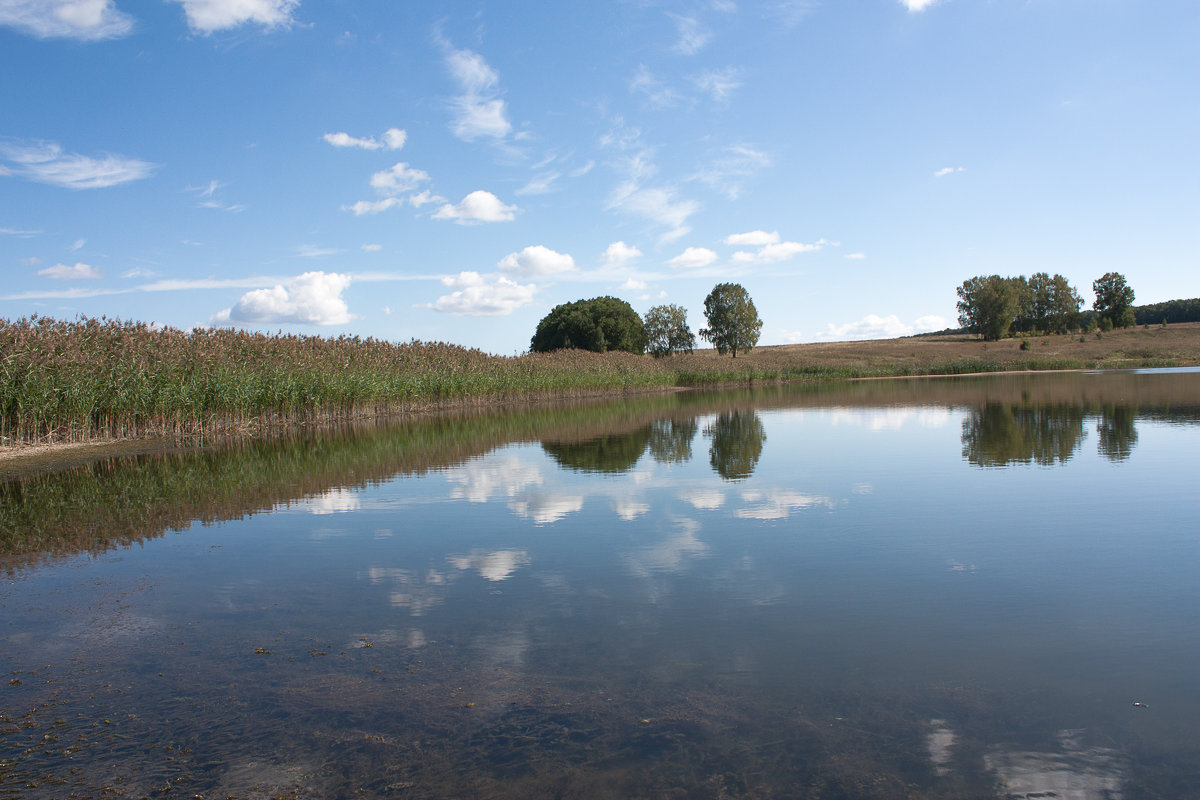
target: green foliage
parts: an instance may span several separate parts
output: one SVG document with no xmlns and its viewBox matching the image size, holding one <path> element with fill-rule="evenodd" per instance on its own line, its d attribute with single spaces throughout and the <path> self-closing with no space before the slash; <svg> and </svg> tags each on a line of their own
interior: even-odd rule
<svg viewBox="0 0 1200 800">
<path fill-rule="evenodd" d="M 627 302 L 610 296 L 605 296 L 558 305 L 541 320 L 531 341 L 531 351 L 536 352 L 549 352 L 554 350 L 571 348 L 603 353 L 614 349 L 639 354 L 645 351 L 647 339 L 642 320 Z"/>
<path fill-rule="evenodd" d="M 958 299 L 959 322 L 968 331 L 979 334 L 986 340 L 995 341 L 1008 336 L 1021 305 L 1021 288 L 1013 279 L 992 275 L 975 277 L 965 281 L 957 290 Z"/>
<path fill-rule="evenodd" d="M 758 341 L 763 326 L 753 302 L 746 290 L 739 284 L 723 283 L 715 286 L 705 300 L 705 314 L 709 327 L 700 330 L 700 336 L 714 344 L 720 354 L 730 353 L 736 359 L 738 350 L 749 351 Z"/>
<path fill-rule="evenodd" d="M 1135 319 L 1137 324 L 1156 323 L 1170 324 L 1186 322 L 1200 322 L 1200 298 L 1174 300 L 1134 307 Z"/>
<path fill-rule="evenodd" d="M 1124 276 L 1115 272 L 1108 272 L 1092 283 L 1096 298 L 1093 308 L 1102 319 L 1107 319 L 1112 327 L 1128 327 L 1136 323 L 1132 308 L 1135 297 L 1133 289 L 1129 287 Z"/>
<path fill-rule="evenodd" d="M 677 305 L 657 305 L 648 310 L 644 320 L 649 352 L 656 357 L 660 357 L 682 352 L 692 352 L 695 347 L 695 336 L 688 327 L 685 309 Z"/>
<path fill-rule="evenodd" d="M 754 410 L 736 410 L 722 413 L 705 429 L 705 435 L 711 437 L 710 462 L 714 470 L 724 479 L 730 481 L 744 480 L 752 474 L 760 458 L 767 437 L 759 415 Z"/>
</svg>

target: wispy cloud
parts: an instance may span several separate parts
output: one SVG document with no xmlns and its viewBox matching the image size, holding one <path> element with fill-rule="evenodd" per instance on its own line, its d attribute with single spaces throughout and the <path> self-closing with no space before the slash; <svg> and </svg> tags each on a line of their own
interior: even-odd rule
<svg viewBox="0 0 1200 800">
<path fill-rule="evenodd" d="M 0 0 L 0 26 L 8 26 L 38 38 L 70 38 L 87 41 L 93 41 L 123 37 L 134 29 L 134 19 L 116 8 L 112 0 Z"/>
<path fill-rule="evenodd" d="M 507 117 L 505 102 L 501 99 L 498 87 L 500 78 L 480 54 L 465 50 L 449 50 L 446 56 L 446 64 L 452 76 L 460 86 L 462 92 L 451 101 L 450 106 L 453 113 L 451 129 L 456 136 L 465 141 L 473 141 L 480 138 L 504 139 L 512 132 L 512 126 Z"/>
<path fill-rule="evenodd" d="M 668 229 L 662 237 L 663 241 L 674 241 L 691 231 L 686 224 L 687 219 L 700 209 L 700 204 L 693 200 L 679 198 L 676 188 L 668 186 L 643 187 L 634 179 L 622 183 L 612 192 L 606 208 L 643 218 Z"/>
<path fill-rule="evenodd" d="M 501 222 L 513 220 L 519 208 L 514 205 L 510 206 L 503 203 L 493 194 L 484 190 L 477 190 L 470 193 L 458 204 L 445 204 L 433 214 L 433 219 L 447 219 L 463 225 L 468 225 L 486 222 Z"/>
<path fill-rule="evenodd" d="M 292 13 L 299 4 L 299 0 L 168 0 L 182 5 L 190 28 L 194 31 L 206 34 L 236 27 L 248 23 L 254 23 L 267 28 L 286 27 L 293 22 Z"/>
<path fill-rule="evenodd" d="M 338 249 L 325 248 L 311 244 L 303 244 L 296 248 L 297 255 L 304 258 L 316 258 L 334 255 L 340 252 Z"/>
<path fill-rule="evenodd" d="M 778 243 L 781 237 L 777 231 L 769 232 L 758 230 L 749 232 L 729 235 L 724 240 L 725 244 L 733 246 L 760 246 Z"/>
<path fill-rule="evenodd" d="M 805 243 L 790 241 L 783 241 L 766 244 L 754 252 L 744 251 L 735 252 L 732 257 L 733 262 L 745 264 L 781 262 L 802 253 L 819 251 L 831 243 L 823 238 L 814 243 Z"/>
<path fill-rule="evenodd" d="M 629 84 L 630 92 L 643 95 L 651 107 L 656 108 L 669 108 L 678 105 L 682 99 L 681 95 L 674 89 L 659 79 L 644 65 L 639 66 Z"/>
<path fill-rule="evenodd" d="M 547 172 L 536 176 L 529 181 L 526 185 L 516 190 L 515 194 L 522 196 L 527 195 L 537 195 L 546 194 L 555 191 L 557 187 L 555 185 L 561 176 L 560 172 Z"/>
<path fill-rule="evenodd" d="M 692 78 L 693 83 L 700 89 L 706 93 L 717 103 L 727 103 L 735 90 L 741 87 L 740 71 L 735 68 L 728 68 L 724 70 L 707 70 Z"/>
<path fill-rule="evenodd" d="M 92 157 L 64 152 L 61 146 L 52 142 L 39 142 L 31 144 L 0 144 L 0 155 L 12 164 L 11 172 L 32 181 L 77 190 L 109 187 L 149 177 L 158 166 L 149 162 L 108 154 L 101 157 Z"/>
<path fill-rule="evenodd" d="M 934 173 L 934 177 L 941 177 L 966 171 L 966 167 L 945 167 L 938 170 Z"/>
<path fill-rule="evenodd" d="M 742 194 L 744 182 L 761 170 L 771 165 L 771 159 L 767 154 L 747 144 L 734 144 L 726 147 L 715 153 L 709 165 L 692 175 L 690 179 L 704 183 L 732 200 L 738 199 Z"/>
<path fill-rule="evenodd" d="M 40 230 L 28 230 L 8 228 L 0 228 L 0 235 L 5 236 L 10 236 L 18 238 L 31 238 L 40 235 L 44 232 Z"/>
<path fill-rule="evenodd" d="M 103 278 L 103 273 L 98 269 L 90 265 L 81 262 L 73 265 L 58 264 L 38 271 L 38 275 L 57 280 L 95 280 Z"/>
<path fill-rule="evenodd" d="M 245 210 L 245 206 L 241 204 L 229 204 L 219 201 L 216 197 L 216 193 L 227 185 L 213 179 L 207 185 L 198 187 L 188 187 L 187 190 L 196 194 L 199 200 L 198 207 L 215 209 L 238 213 Z"/>
<path fill-rule="evenodd" d="M 223 325 L 232 322 L 263 323 L 292 323 L 322 325 L 345 324 L 353 319 L 341 294 L 350 286 L 351 279 L 349 275 L 313 271 L 297 276 L 284 284 L 278 284 L 270 288 L 255 289 L 243 295 L 235 305 L 214 315 L 213 323 Z"/>
<path fill-rule="evenodd" d="M 394 196 L 417 189 L 421 184 L 430 180 L 430 176 L 425 171 L 411 167 L 407 162 L 399 162 L 388 169 L 374 173 L 370 180 L 370 185 L 378 192 L 383 195 Z"/>
<path fill-rule="evenodd" d="M 711 32 L 700 23 L 697 19 L 680 15 L 669 14 L 675 24 L 678 38 L 672 49 L 679 54 L 688 55 L 694 55 L 704 48 L 711 39 Z"/>
<path fill-rule="evenodd" d="M 845 254 L 844 258 L 850 260 L 863 260 L 867 258 L 866 254 L 861 252 L 857 252 L 853 253 Z"/>
<path fill-rule="evenodd" d="M 406 142 L 407 135 L 405 130 L 394 128 L 386 130 L 379 141 L 372 137 L 356 138 L 344 132 L 330 133 L 324 134 L 323 138 L 327 143 L 339 148 L 354 148 L 368 150 L 400 150 Z"/>
<path fill-rule="evenodd" d="M 517 309 L 532 302 L 537 289 L 535 284 L 522 285 L 502 275 L 483 276 L 473 271 L 465 271 L 456 276 L 441 278 L 443 284 L 453 290 L 450 294 L 440 297 L 428 307 L 440 312 L 468 316 L 500 316 L 510 314 Z"/>
</svg>

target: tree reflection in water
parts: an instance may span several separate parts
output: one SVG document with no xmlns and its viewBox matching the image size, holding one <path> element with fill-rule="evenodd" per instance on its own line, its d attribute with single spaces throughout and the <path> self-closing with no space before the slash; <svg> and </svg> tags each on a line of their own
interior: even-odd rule
<svg viewBox="0 0 1200 800">
<path fill-rule="evenodd" d="M 759 460 L 767 437 L 760 416 L 753 409 L 721 412 L 705 430 L 705 435 L 711 437 L 710 462 L 714 470 L 724 479 L 730 481 L 744 480 L 752 474 Z"/>
<path fill-rule="evenodd" d="M 1051 466 L 1069 461 L 1079 450 L 1086 436 L 1084 423 L 1088 413 L 1084 406 L 1075 404 L 1048 404 L 1032 406 L 1021 404 L 988 403 L 969 411 L 962 424 L 962 456 L 971 464 L 984 467 L 1000 467 L 1009 465 L 1034 463 L 1045 466 Z M 1113 462 L 1128 459 L 1137 440 L 1135 424 L 1137 408 L 1127 405 L 1106 405 L 1098 416 L 1097 429 L 1099 436 L 1098 451 Z"/>
</svg>

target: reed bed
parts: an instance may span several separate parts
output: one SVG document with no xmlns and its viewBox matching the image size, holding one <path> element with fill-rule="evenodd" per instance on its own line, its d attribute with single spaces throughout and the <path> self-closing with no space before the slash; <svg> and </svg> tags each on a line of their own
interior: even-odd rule
<svg viewBox="0 0 1200 800">
<path fill-rule="evenodd" d="M 864 377 L 1195 363 L 1200 347 L 1200 327 L 1113 333 L 1085 344 L 1073 337 L 1047 338 L 1026 353 L 1015 342 L 991 344 L 959 338 L 757 348 L 734 360 L 706 351 L 660 359 L 620 352 L 598 354 L 576 350 L 502 357 L 444 342 L 396 343 L 354 336 L 324 337 L 197 328 L 190 332 L 129 321 L 87 318 L 67 321 L 35 316 L 14 321 L 0 320 L 0 444 L 75 442 L 138 437 L 201 438 L 262 431 L 278 426 L 376 417 L 418 410 L 543 399 L 575 398 L 721 384 L 758 384 L 797 380 L 822 381 Z"/>
</svg>

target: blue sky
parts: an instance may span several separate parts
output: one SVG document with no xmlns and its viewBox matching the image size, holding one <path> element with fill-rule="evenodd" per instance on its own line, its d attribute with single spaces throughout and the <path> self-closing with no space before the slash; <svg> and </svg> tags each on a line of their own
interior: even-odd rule
<svg viewBox="0 0 1200 800">
<path fill-rule="evenodd" d="M 683 305 L 694 329 L 704 326 L 703 299 L 715 283 L 734 280 L 749 290 L 764 323 L 761 344 L 893 336 L 956 325 L 955 288 L 974 274 L 1063 273 L 1091 303 L 1091 281 L 1110 270 L 1124 273 L 1141 303 L 1200 295 L 1200 5 L 1193 0 L 838 0 L 564 3 L 241 0 L 0 0 L 0 316 L 114 316 L 182 327 L 232 325 L 256 330 L 450 341 L 505 355 L 524 351 L 539 319 L 558 303 L 607 294 L 623 298 L 641 313 L 660 302 Z"/>
</svg>

